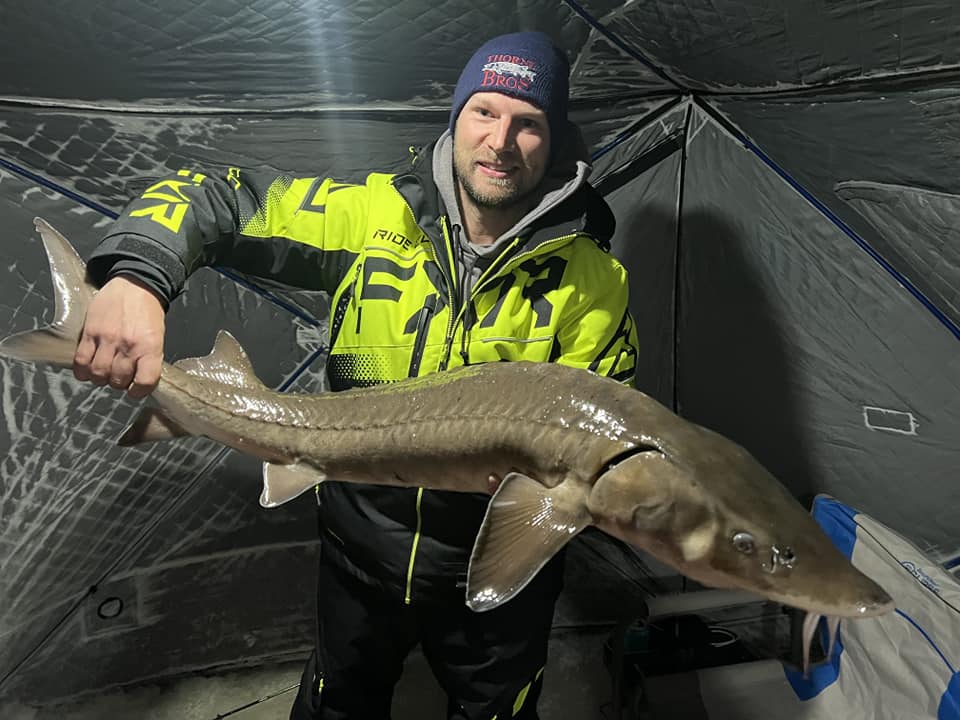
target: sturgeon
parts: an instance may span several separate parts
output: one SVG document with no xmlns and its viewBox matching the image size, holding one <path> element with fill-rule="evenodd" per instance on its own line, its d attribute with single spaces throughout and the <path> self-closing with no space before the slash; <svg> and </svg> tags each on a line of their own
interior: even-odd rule
<svg viewBox="0 0 960 720">
<path fill-rule="evenodd" d="M 589 524 L 664 561 L 683 574 L 709 587 L 741 589 L 808 612 L 803 641 L 805 659 L 820 616 L 827 616 L 832 643 L 840 618 L 876 617 L 893 609 L 891 597 L 845 558 L 787 489 L 741 446 L 715 432 L 685 420 L 642 392 L 588 371 L 550 363 L 508 362 L 469 366 L 376 387 L 313 395 L 274 392 L 261 384 L 239 343 L 221 330 L 209 356 L 165 364 L 152 401 L 117 441 L 124 446 L 184 436 L 205 436 L 263 461 L 262 506 L 275 507 L 327 480 L 485 493 L 492 478 L 502 479 L 489 504 L 469 564 L 466 603 L 477 612 L 491 609 L 515 596 L 556 552 Z M 70 368 L 88 305 L 96 291 L 77 252 L 59 232 L 37 217 L 55 289 L 55 320 L 47 327 L 14 335 L 0 342 L 0 356 Z"/>
</svg>

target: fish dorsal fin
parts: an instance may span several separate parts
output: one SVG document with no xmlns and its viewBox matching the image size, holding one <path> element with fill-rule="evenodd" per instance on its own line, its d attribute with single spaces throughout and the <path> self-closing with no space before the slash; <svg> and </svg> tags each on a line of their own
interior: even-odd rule
<svg viewBox="0 0 960 720">
<path fill-rule="evenodd" d="M 123 433 L 116 443 L 120 446 L 128 447 L 142 443 L 173 439 L 177 437 L 192 436 L 192 434 L 166 415 L 161 409 L 149 407 L 141 411 L 135 420 Z"/>
<path fill-rule="evenodd" d="M 257 378 L 250 360 L 237 340 L 227 330 L 219 330 L 213 349 L 207 356 L 181 359 L 173 365 L 188 374 L 239 388 L 261 390 L 265 388 L 262 382 Z"/>
<path fill-rule="evenodd" d="M 260 500 L 261 506 L 267 508 L 276 507 L 293 499 L 324 481 L 326 477 L 323 473 L 308 465 L 301 463 L 283 464 L 277 463 L 263 462 L 263 488 Z"/>
<path fill-rule="evenodd" d="M 472 610 L 482 611 L 491 609 L 515 596 L 564 545 L 592 521 L 586 506 L 587 486 L 569 478 L 552 489 L 525 475 L 514 472 L 506 476 L 491 500 L 471 555 L 467 583 L 467 604 Z"/>
</svg>

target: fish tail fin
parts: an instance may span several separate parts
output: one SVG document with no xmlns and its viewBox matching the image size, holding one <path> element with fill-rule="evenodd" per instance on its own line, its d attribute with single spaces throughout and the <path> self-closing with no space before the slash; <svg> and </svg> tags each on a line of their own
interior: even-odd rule
<svg viewBox="0 0 960 720">
<path fill-rule="evenodd" d="M 41 236 L 47 255 L 54 288 L 55 313 L 53 323 L 46 327 L 35 330 L 18 333 L 0 341 L 0 356 L 28 362 L 49 364 L 60 367 L 71 367 L 89 304 L 97 289 L 87 277 L 86 265 L 66 238 L 41 218 L 35 218 L 35 225 Z"/>
</svg>

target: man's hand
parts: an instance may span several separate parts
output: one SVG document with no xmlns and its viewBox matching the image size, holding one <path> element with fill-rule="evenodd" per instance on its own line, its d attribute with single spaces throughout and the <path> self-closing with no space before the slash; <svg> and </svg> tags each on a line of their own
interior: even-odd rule
<svg viewBox="0 0 960 720">
<path fill-rule="evenodd" d="M 85 323 L 75 355 L 73 370 L 76 378 L 100 386 L 108 384 L 117 390 L 126 390 L 131 398 L 144 398 L 152 392 L 159 381 L 162 363 L 165 326 L 165 312 L 160 299 L 143 283 L 128 276 L 117 276 L 106 283 L 94 297 L 87 311 Z"/>
</svg>

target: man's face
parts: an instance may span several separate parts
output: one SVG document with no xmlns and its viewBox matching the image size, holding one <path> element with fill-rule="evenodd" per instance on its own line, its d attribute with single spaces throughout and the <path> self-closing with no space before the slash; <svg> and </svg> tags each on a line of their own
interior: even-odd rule
<svg viewBox="0 0 960 720">
<path fill-rule="evenodd" d="M 466 196 L 479 208 L 506 209 L 522 201 L 537 188 L 544 176 L 549 156 L 550 142 L 550 131 L 545 113 L 529 102 L 494 92 L 481 92 L 471 96 L 457 118 L 454 133 L 454 170 Z"/>
</svg>

